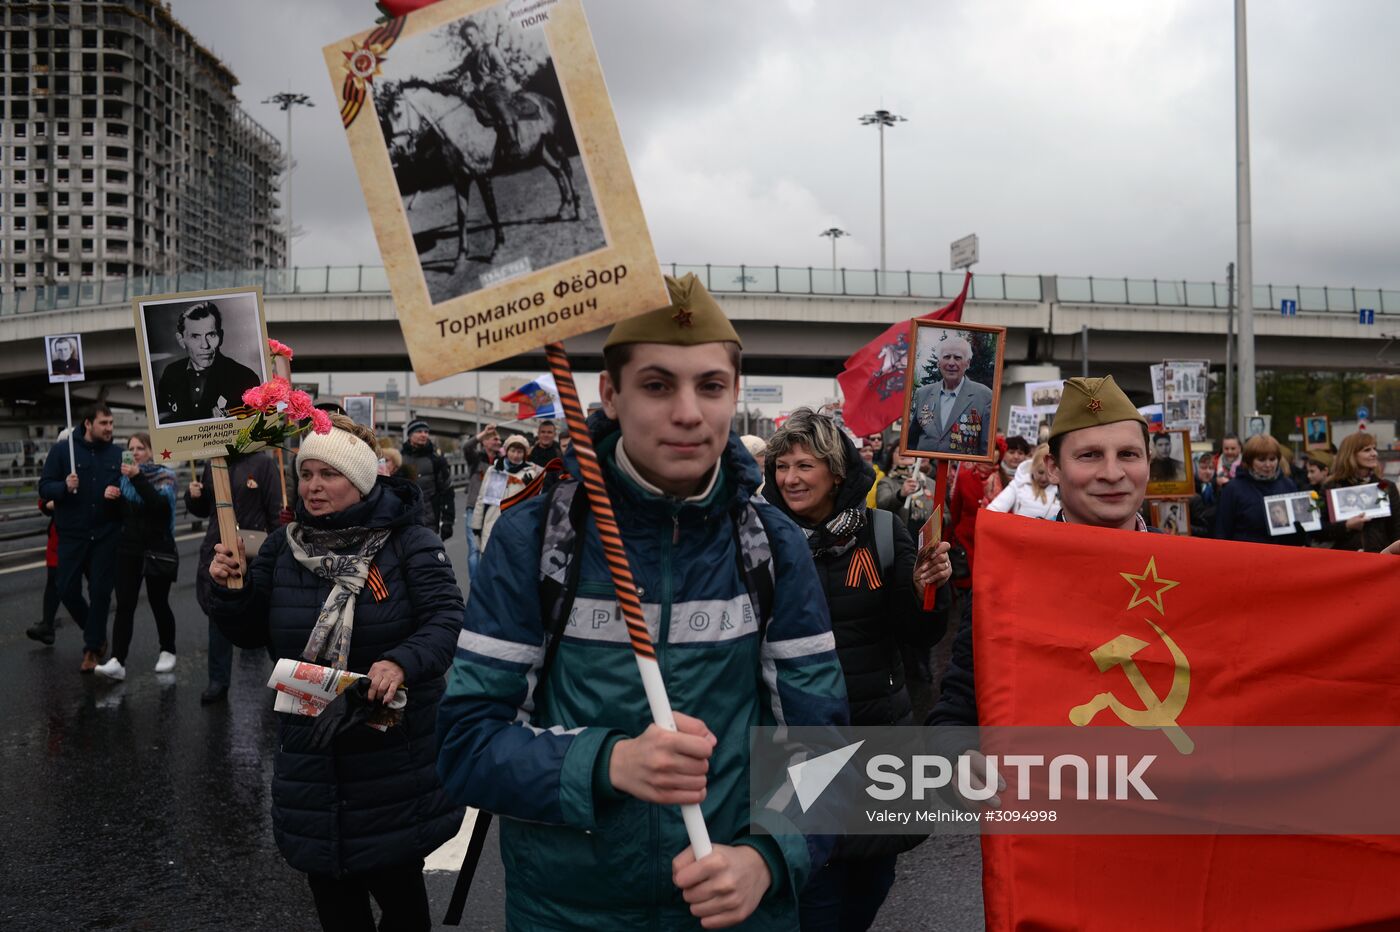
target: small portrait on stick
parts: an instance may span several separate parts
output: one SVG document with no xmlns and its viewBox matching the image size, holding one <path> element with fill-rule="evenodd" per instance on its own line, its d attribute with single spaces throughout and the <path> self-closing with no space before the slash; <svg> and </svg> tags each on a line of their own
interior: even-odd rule
<svg viewBox="0 0 1400 932">
<path fill-rule="evenodd" d="M 1311 415 L 1304 418 L 1305 434 L 1305 448 L 1310 450 L 1315 449 L 1325 449 L 1331 444 L 1330 427 L 1330 421 L 1328 417 L 1323 415 Z"/>
<path fill-rule="evenodd" d="M 1182 536 L 1190 536 L 1189 501 L 1182 499 L 1151 500 L 1149 510 L 1151 525 L 1167 533 Z"/>
<path fill-rule="evenodd" d="M 375 429 L 375 395 L 347 395 L 342 397 L 342 406 L 346 415 L 355 423 L 373 430 Z"/>
<path fill-rule="evenodd" d="M 1005 334 L 1005 328 L 936 321 L 914 320 L 914 341 L 906 381 L 906 404 L 900 453 L 919 457 L 991 462 L 996 431 Z"/>
<path fill-rule="evenodd" d="M 46 357 L 49 383 L 57 383 L 82 381 L 85 377 L 80 334 L 59 334 L 45 337 Z"/>
</svg>

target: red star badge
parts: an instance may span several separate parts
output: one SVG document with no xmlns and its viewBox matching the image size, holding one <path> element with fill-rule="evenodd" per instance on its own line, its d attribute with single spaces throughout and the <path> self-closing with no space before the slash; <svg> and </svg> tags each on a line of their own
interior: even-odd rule
<svg viewBox="0 0 1400 932">
<path fill-rule="evenodd" d="M 166 460 L 170 459 L 172 455 L 172 451 L 166 449 L 161 451 L 162 460 Z"/>
<path fill-rule="evenodd" d="M 1095 398 L 1088 401 L 1087 407 L 1089 410 L 1096 413 L 1100 411 L 1102 407 L 1102 403 L 1099 399 Z"/>
<path fill-rule="evenodd" d="M 676 313 L 672 316 L 680 328 L 689 328 L 693 326 L 693 312 L 685 308 L 677 308 Z"/>
</svg>

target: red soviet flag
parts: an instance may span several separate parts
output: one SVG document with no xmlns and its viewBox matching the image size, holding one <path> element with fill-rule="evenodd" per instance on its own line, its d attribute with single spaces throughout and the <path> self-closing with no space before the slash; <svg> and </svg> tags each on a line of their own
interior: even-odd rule
<svg viewBox="0 0 1400 932">
<path fill-rule="evenodd" d="M 837 378 L 844 396 L 842 415 L 845 425 L 859 437 L 882 431 L 901 417 L 905 394 L 905 372 L 909 357 L 911 322 L 902 321 L 892 325 L 873 341 L 860 349 L 846 360 L 844 370 Z M 968 271 L 960 294 L 946 306 L 914 319 L 960 321 L 972 275 Z"/>
<path fill-rule="evenodd" d="M 979 723 L 984 726 L 1065 726 L 1070 709 L 1109 691 L 1127 708 L 1141 709 L 1145 701 L 1118 666 L 1100 671 L 1089 652 L 1125 635 L 1147 643 L 1132 659 L 1157 697 L 1171 696 L 1183 665 L 1189 670 L 1189 689 L 1174 721 L 1186 733 L 1209 726 L 1367 726 L 1400 724 L 1400 642 L 1394 634 L 1400 597 L 1400 562 L 1389 556 L 1197 539 L 1084 527 L 989 513 L 977 521 L 978 566 L 992 568 L 976 593 L 974 648 Z M 1400 835 L 991 835 L 983 836 L 984 892 L 987 928 L 1104 930 L 1400 928 Z M 1092 719 L 1091 726 L 1127 727 L 1106 709 Z M 1162 755 L 1176 754 L 1163 733 Z"/>
</svg>

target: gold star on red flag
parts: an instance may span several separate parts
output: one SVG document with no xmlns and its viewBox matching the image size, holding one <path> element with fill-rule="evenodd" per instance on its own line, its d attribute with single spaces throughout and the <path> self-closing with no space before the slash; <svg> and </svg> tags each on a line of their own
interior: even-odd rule
<svg viewBox="0 0 1400 932">
<path fill-rule="evenodd" d="M 1179 585 L 1179 582 L 1163 579 L 1158 576 L 1154 556 L 1149 561 L 1143 574 L 1119 573 L 1122 577 L 1134 587 L 1134 594 L 1127 608 L 1130 610 L 1141 604 L 1148 604 L 1157 610 L 1160 615 L 1165 615 L 1162 599 L 1164 593 Z"/>
</svg>

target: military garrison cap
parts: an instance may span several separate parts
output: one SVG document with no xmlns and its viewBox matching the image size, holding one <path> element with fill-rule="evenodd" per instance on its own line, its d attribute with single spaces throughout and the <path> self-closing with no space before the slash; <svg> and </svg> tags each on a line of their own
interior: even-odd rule
<svg viewBox="0 0 1400 932">
<path fill-rule="evenodd" d="M 655 343 L 686 346 L 717 342 L 733 342 L 742 345 L 737 333 L 716 301 L 692 272 L 680 277 L 664 276 L 672 304 L 616 323 L 604 345 L 605 349 L 618 345 L 632 343 Z"/>
<path fill-rule="evenodd" d="M 1076 430 L 1130 420 L 1146 425 L 1146 420 L 1118 386 L 1111 375 L 1099 378 L 1071 378 L 1065 382 L 1050 434 L 1052 438 Z"/>
</svg>

